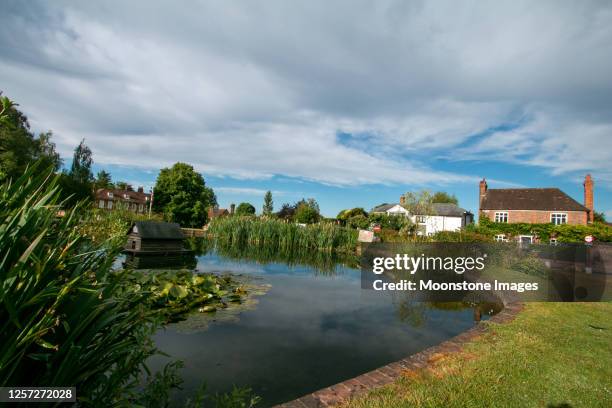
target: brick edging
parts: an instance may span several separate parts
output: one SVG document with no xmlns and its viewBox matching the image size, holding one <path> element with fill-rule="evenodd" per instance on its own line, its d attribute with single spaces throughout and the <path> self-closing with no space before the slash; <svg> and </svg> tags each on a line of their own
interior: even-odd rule
<svg viewBox="0 0 612 408">
<path fill-rule="evenodd" d="M 353 397 L 382 386 L 390 384 L 400 377 L 405 371 L 417 370 L 425 368 L 437 360 L 436 355 L 459 352 L 464 344 L 479 336 L 487 330 L 487 322 L 500 323 L 506 323 L 514 319 L 517 314 L 523 309 L 523 304 L 519 302 L 512 302 L 505 305 L 502 311 L 484 322 L 480 322 L 466 331 L 450 339 L 401 360 L 391 363 L 355 377 L 285 403 L 276 406 L 276 408 L 314 408 L 334 406 Z"/>
</svg>

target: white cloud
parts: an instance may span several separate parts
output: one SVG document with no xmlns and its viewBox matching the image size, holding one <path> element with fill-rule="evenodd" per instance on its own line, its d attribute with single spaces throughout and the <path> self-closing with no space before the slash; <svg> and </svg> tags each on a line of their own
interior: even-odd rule
<svg viewBox="0 0 612 408">
<path fill-rule="evenodd" d="M 54 129 L 59 150 L 67 156 L 83 136 L 94 150 L 96 162 L 157 168 L 183 160 L 210 175 L 263 179 L 278 174 L 335 185 L 382 183 L 420 184 L 474 182 L 477 177 L 434 170 L 429 158 L 499 160 L 543 167 L 555 175 L 591 171 L 596 178 L 611 186 L 612 81 L 612 6 L 606 3 L 510 2 L 506 3 L 406 2 L 401 1 L 320 3 L 195 2 L 144 7 L 142 2 L 86 2 L 30 3 L 8 2 L 0 19 L 0 72 L 6 94 L 19 101 L 36 129 Z M 488 129 L 518 122 L 516 129 L 482 136 Z M 336 136 L 339 131 L 355 135 L 345 143 Z"/>
</svg>

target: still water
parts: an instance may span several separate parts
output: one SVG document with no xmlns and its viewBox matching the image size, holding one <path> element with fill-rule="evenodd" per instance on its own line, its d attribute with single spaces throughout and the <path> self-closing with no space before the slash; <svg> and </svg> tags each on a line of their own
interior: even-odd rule
<svg viewBox="0 0 612 408">
<path fill-rule="evenodd" d="M 361 290 L 360 270 L 340 264 L 322 271 L 316 267 L 275 262 L 261 263 L 246 259 L 236 260 L 210 252 L 197 258 L 196 271 L 236 274 L 262 288 L 267 292 L 254 298 L 257 302 L 229 319 L 220 318 L 209 324 L 202 323 L 199 313 L 183 322 L 169 325 L 156 334 L 155 341 L 159 349 L 169 354 L 171 359 L 182 359 L 185 365 L 181 372 L 184 381 L 183 390 L 176 393 L 173 400 L 177 405 L 196 392 L 204 381 L 209 393 L 230 391 L 233 385 L 248 386 L 262 398 L 260 406 L 265 407 L 287 401 L 355 376 L 437 344 L 464 331 L 474 325 L 474 308 L 463 304 L 439 304 L 412 302 L 401 295 Z M 168 359 L 157 357 L 150 362 L 151 369 L 160 369 Z"/>
</svg>

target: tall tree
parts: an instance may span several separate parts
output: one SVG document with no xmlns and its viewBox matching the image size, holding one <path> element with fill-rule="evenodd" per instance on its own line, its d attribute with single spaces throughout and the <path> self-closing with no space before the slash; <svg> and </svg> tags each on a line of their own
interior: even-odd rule
<svg viewBox="0 0 612 408">
<path fill-rule="evenodd" d="M 446 192 L 440 191 L 437 192 L 432 195 L 432 203 L 448 203 L 457 205 L 458 204 L 458 200 L 456 196 L 454 194 L 452 195 Z"/>
<path fill-rule="evenodd" d="M 273 200 L 272 193 L 271 191 L 267 191 L 264 196 L 264 197 L 263 211 L 262 212 L 264 216 L 270 216 L 273 212 Z"/>
<path fill-rule="evenodd" d="M 93 179 L 93 175 L 91 170 L 91 166 L 93 162 L 92 153 L 91 149 L 85 144 L 84 138 L 76 148 L 75 147 L 71 168 L 69 174 L 74 181 L 81 183 L 90 183 Z"/>
<path fill-rule="evenodd" d="M 30 130 L 30 126 L 26 116 L 17 109 L 17 105 L 12 103 L 8 98 L 0 96 L 0 117 L 0 180 L 10 178 L 15 179 L 23 173 L 27 167 L 37 161 L 41 161 L 44 168 L 53 167 L 54 171 L 60 167 L 61 161 L 55 149 L 55 145 L 50 140 L 51 132 L 43 133 L 36 137 Z"/>
<path fill-rule="evenodd" d="M 97 173 L 95 181 L 95 188 L 98 189 L 103 188 L 107 189 L 111 189 L 115 187 L 114 186 L 112 182 L 111 174 L 105 170 L 101 170 Z"/>
<path fill-rule="evenodd" d="M 201 227 L 207 222 L 207 209 L 217 203 L 215 195 L 211 188 L 206 187 L 204 177 L 190 165 L 185 163 L 176 163 L 170 168 L 165 168 L 160 171 L 154 189 L 154 198 L 153 203 L 155 210 L 163 213 L 166 220 L 178 223 L 185 227 Z"/>
<path fill-rule="evenodd" d="M 247 202 L 244 202 L 239 204 L 236 210 L 235 214 L 239 216 L 252 215 L 254 215 L 256 211 L 255 207 L 251 204 Z"/>
</svg>

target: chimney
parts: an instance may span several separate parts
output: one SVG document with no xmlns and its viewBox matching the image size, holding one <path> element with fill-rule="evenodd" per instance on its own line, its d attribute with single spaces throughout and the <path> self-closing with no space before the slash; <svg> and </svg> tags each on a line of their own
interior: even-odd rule
<svg viewBox="0 0 612 408">
<path fill-rule="evenodd" d="M 144 188 L 143 186 L 139 186 L 137 192 L 140 193 L 144 193 Z"/>
<path fill-rule="evenodd" d="M 594 182 L 590 174 L 586 174 L 585 180 L 583 184 L 584 188 L 584 206 L 589 209 L 588 219 L 588 223 L 592 223 L 594 220 L 594 201 L 593 190 Z"/>
<path fill-rule="evenodd" d="M 482 202 L 485 195 L 487 191 L 488 187 L 485 177 L 480 181 L 479 186 L 479 210 L 480 210 L 482 206 Z"/>
<path fill-rule="evenodd" d="M 235 205 L 233 202 L 230 206 L 230 214 L 233 215 L 235 210 Z"/>
</svg>

